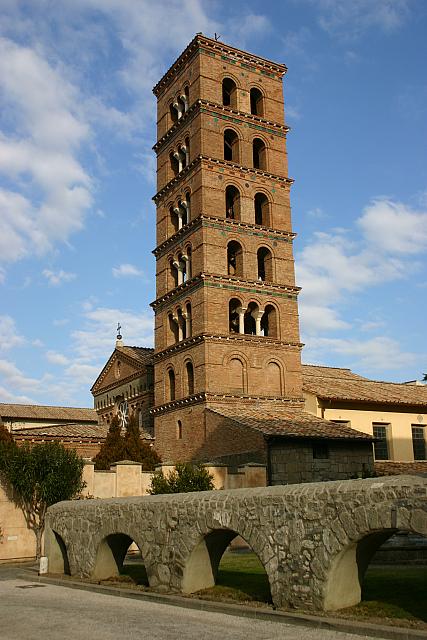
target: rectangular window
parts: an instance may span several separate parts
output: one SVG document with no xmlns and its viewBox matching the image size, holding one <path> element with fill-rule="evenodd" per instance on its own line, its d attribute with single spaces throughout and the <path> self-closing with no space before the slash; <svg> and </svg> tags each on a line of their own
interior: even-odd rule
<svg viewBox="0 0 427 640">
<path fill-rule="evenodd" d="M 316 459 L 327 459 L 329 458 L 329 454 L 328 445 L 325 443 L 315 443 L 312 448 L 313 454 L 313 458 Z"/>
<path fill-rule="evenodd" d="M 426 442 L 425 425 L 420 425 L 414 424 L 411 425 L 412 433 L 412 442 L 413 446 L 414 460 L 427 460 L 426 451 Z"/>
<path fill-rule="evenodd" d="M 374 443 L 374 456 L 376 460 L 389 460 L 389 455 L 388 437 L 389 426 L 388 424 L 378 423 L 373 423 L 373 435 L 376 440 Z"/>
</svg>

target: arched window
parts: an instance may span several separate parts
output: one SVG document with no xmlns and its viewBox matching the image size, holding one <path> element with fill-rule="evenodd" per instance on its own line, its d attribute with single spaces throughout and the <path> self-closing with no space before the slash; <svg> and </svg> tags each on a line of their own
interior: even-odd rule
<svg viewBox="0 0 427 640">
<path fill-rule="evenodd" d="M 258 280 L 273 282 L 272 263 L 272 255 L 269 249 L 265 247 L 258 248 L 257 254 Z"/>
<path fill-rule="evenodd" d="M 174 106 L 172 102 L 170 105 L 170 112 L 171 120 L 173 124 L 177 122 L 178 120 L 178 112 Z"/>
<path fill-rule="evenodd" d="M 243 333 L 243 315 L 241 302 L 236 298 L 232 298 L 229 302 L 229 333 Z M 241 315 L 242 319 L 240 320 Z"/>
<path fill-rule="evenodd" d="M 193 364 L 189 361 L 187 361 L 185 366 L 186 382 L 186 395 L 193 395 L 194 393 L 194 373 Z"/>
<path fill-rule="evenodd" d="M 187 111 L 190 105 L 190 94 L 189 87 L 187 84 L 184 89 L 184 95 L 186 96 L 187 102 Z"/>
<path fill-rule="evenodd" d="M 170 164 L 173 176 L 175 177 L 178 175 L 179 171 L 179 166 L 178 159 L 175 157 L 173 152 L 171 152 L 169 158 L 170 156 Z"/>
<path fill-rule="evenodd" d="M 244 393 L 245 389 L 244 366 L 242 362 L 239 358 L 232 358 L 228 364 L 229 384 L 229 388 L 232 393 Z"/>
<path fill-rule="evenodd" d="M 182 439 L 183 435 L 183 431 L 182 424 L 181 420 L 178 420 L 177 423 L 177 439 Z"/>
<path fill-rule="evenodd" d="M 264 313 L 261 320 L 261 329 L 264 336 L 275 338 L 279 338 L 278 327 L 277 312 L 274 306 L 270 304 L 265 307 Z"/>
<path fill-rule="evenodd" d="M 190 192 L 186 192 L 185 195 L 185 199 L 182 203 L 182 205 L 186 210 L 186 223 L 187 225 L 190 221 L 191 217 L 191 196 Z"/>
<path fill-rule="evenodd" d="M 257 330 L 259 319 L 259 307 L 255 302 L 251 302 L 248 306 L 244 318 L 244 333 L 250 335 L 260 335 L 260 327 L 258 332 Z"/>
<path fill-rule="evenodd" d="M 178 270 L 176 264 L 173 260 L 170 260 L 169 265 L 170 263 L 170 273 L 172 285 L 173 288 L 176 288 L 178 285 Z"/>
<path fill-rule="evenodd" d="M 236 220 L 240 220 L 240 192 L 236 187 L 232 185 L 227 185 L 225 193 L 226 214 L 226 218 L 228 218 Z"/>
<path fill-rule="evenodd" d="M 186 328 L 187 330 L 185 319 L 181 308 L 179 308 L 177 312 L 178 332 L 178 341 L 185 340 L 187 336 L 186 333 Z"/>
<path fill-rule="evenodd" d="M 252 88 L 250 91 L 250 100 L 251 114 L 253 114 L 261 117 L 264 115 L 263 102 L 263 96 L 260 90 L 256 88 Z"/>
<path fill-rule="evenodd" d="M 230 241 L 227 246 L 227 274 L 229 275 L 241 277 L 243 276 L 243 253 L 241 245 L 236 241 Z"/>
<path fill-rule="evenodd" d="M 178 341 L 178 326 L 176 322 L 173 317 L 172 313 L 169 313 L 167 320 L 167 345 L 176 344 Z"/>
<path fill-rule="evenodd" d="M 175 209 L 172 205 L 169 210 L 172 233 L 176 233 L 179 229 L 179 218 L 177 214 L 176 207 Z"/>
<path fill-rule="evenodd" d="M 274 396 L 278 396 L 282 395 L 281 370 L 279 366 L 276 362 L 268 362 L 265 372 L 266 381 L 266 387 L 268 394 Z"/>
<path fill-rule="evenodd" d="M 253 167 L 257 169 L 265 170 L 267 169 L 266 160 L 266 148 L 264 142 L 259 138 L 255 138 L 253 141 Z"/>
<path fill-rule="evenodd" d="M 236 132 L 231 129 L 226 129 L 224 132 L 224 160 L 230 161 L 238 163 L 239 161 L 239 141 Z"/>
<path fill-rule="evenodd" d="M 188 166 L 190 163 L 190 139 L 191 138 L 187 137 L 185 139 L 185 150 L 184 148 L 185 157 L 184 166 Z"/>
<path fill-rule="evenodd" d="M 192 328 L 192 315 L 191 304 L 187 303 L 185 307 L 186 317 L 185 315 L 186 325 L 186 334 L 187 338 L 192 336 L 193 329 Z"/>
<path fill-rule="evenodd" d="M 254 198 L 255 220 L 255 224 L 260 225 L 266 226 L 270 226 L 269 205 L 268 198 L 262 193 L 256 193 Z"/>
<path fill-rule="evenodd" d="M 234 109 L 237 109 L 237 90 L 235 82 L 229 78 L 224 78 L 222 84 L 222 97 L 224 106 L 228 106 Z"/>
<path fill-rule="evenodd" d="M 166 401 L 174 401 L 176 396 L 175 395 L 175 374 L 173 370 L 174 369 L 169 369 L 167 373 L 167 394 Z"/>
</svg>

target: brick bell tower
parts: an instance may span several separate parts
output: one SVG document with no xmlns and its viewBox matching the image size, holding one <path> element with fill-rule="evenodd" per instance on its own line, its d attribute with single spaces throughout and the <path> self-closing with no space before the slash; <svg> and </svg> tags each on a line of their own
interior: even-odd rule
<svg viewBox="0 0 427 640">
<path fill-rule="evenodd" d="M 288 175 L 282 80 L 287 68 L 198 34 L 153 89 L 158 101 L 157 141 L 154 147 L 157 157 L 157 193 L 153 198 L 157 208 L 156 284 L 154 369 L 155 391 L 154 415 L 156 447 L 164 460 L 205 460 L 238 449 L 224 430 L 216 432 L 215 419 L 206 412 L 218 406 L 258 408 L 261 419 L 263 409 L 287 406 L 303 408 L 297 297 L 299 289 L 295 285 L 290 202 L 291 180 Z"/>
</svg>

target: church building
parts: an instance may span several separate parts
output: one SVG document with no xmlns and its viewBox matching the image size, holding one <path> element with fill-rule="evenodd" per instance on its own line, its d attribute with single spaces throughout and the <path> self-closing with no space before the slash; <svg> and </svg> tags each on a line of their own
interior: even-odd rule
<svg viewBox="0 0 427 640">
<path fill-rule="evenodd" d="M 164 461 L 216 461 L 236 464 L 249 461 L 267 463 L 270 483 L 346 478 L 373 471 L 372 437 L 344 424 L 330 422 L 305 411 L 298 314 L 298 288 L 295 283 L 290 198 L 292 180 L 288 174 L 286 143 L 288 128 L 285 121 L 282 81 L 286 67 L 197 34 L 153 89 L 157 102 L 157 191 L 155 195 L 157 232 L 156 249 L 156 299 L 151 303 L 155 316 L 154 350 L 124 345 L 120 335 L 115 350 L 92 388 L 97 412 L 107 423 L 116 412 L 137 411 L 142 431 L 155 438 L 155 447 Z"/>
</svg>

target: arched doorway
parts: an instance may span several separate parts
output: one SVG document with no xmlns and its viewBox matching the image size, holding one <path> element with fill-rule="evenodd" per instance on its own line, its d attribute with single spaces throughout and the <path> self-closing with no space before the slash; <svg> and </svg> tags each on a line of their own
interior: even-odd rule
<svg viewBox="0 0 427 640">
<path fill-rule="evenodd" d="M 107 536 L 101 541 L 98 547 L 96 556 L 95 565 L 92 574 L 92 578 L 99 580 L 116 580 L 121 576 L 128 576 L 134 583 L 149 586 L 147 574 L 141 552 L 134 540 L 129 535 L 122 533 L 115 533 Z"/>
</svg>

